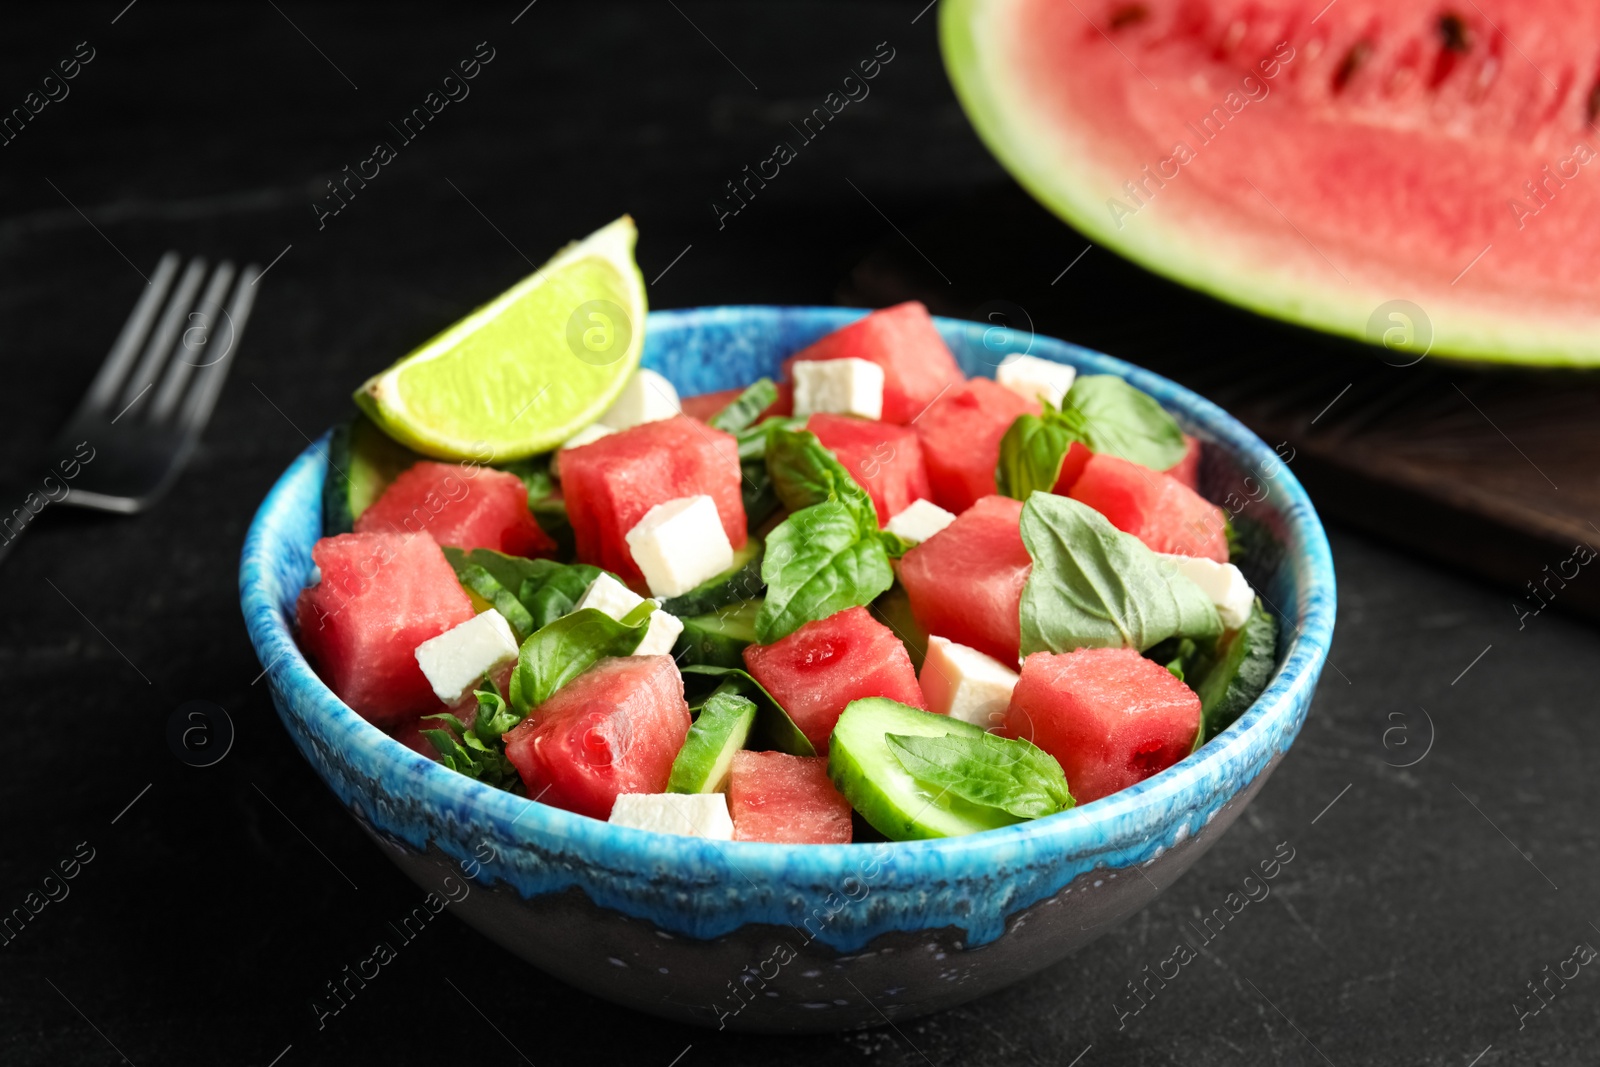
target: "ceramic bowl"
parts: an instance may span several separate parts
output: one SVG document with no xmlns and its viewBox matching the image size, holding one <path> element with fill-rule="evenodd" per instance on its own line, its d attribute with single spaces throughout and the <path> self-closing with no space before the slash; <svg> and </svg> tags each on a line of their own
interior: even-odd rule
<svg viewBox="0 0 1600 1067">
<path fill-rule="evenodd" d="M 808 846 L 713 842 L 620 828 L 485 786 L 433 763 L 365 722 L 322 684 L 293 642 L 293 605 L 311 570 L 326 463 L 319 445 L 297 457 L 262 503 L 246 538 L 240 576 L 243 614 L 283 723 L 318 775 L 393 861 L 449 911 L 533 965 L 601 998 L 645 1012 L 711 1027 L 773 1032 L 819 1031 L 879 1025 L 961 1004 L 1047 968 L 1143 907 L 1198 859 L 1252 799 L 1302 728 L 1327 650 L 1335 614 L 1335 578 L 1325 531 L 1286 460 L 1221 409 L 1161 376 L 1061 341 L 963 321 L 938 320 L 938 327 L 968 373 L 989 375 L 1009 353 L 1024 352 L 1074 365 L 1082 373 L 1117 374 L 1158 399 L 1205 446 L 1201 488 L 1261 534 L 1249 578 L 1283 622 L 1277 670 L 1267 691 L 1232 727 L 1184 761 L 1124 792 L 1051 817 L 966 837 L 909 843 Z M 863 313 L 833 308 L 729 307 L 656 312 L 649 316 L 644 363 L 669 377 L 684 395 L 727 388 L 776 372 L 783 358 Z"/>
</svg>

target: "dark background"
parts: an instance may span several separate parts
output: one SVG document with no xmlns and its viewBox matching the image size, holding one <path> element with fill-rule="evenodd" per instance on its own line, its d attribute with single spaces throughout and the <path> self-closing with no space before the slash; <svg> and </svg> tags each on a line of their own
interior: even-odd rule
<svg viewBox="0 0 1600 1067">
<path fill-rule="evenodd" d="M 0 456 L 19 475 L 74 405 L 162 250 L 272 261 L 226 392 L 192 466 L 157 511 L 132 520 L 50 509 L 0 569 L 0 689 L 6 693 L 0 911 L 10 911 L 84 841 L 95 858 L 0 956 L 0 1064 L 37 1064 L 504 1063 L 1020 1064 L 1123 1064 L 1593 1063 L 1600 1029 L 1600 972 L 1587 967 L 1549 1007 L 1522 1019 L 1529 981 L 1600 935 L 1591 753 L 1597 748 L 1593 627 L 1548 611 L 1519 628 L 1507 594 L 1333 526 L 1342 607 L 1330 664 L 1305 732 L 1239 825 L 1153 906 L 1077 956 L 1007 992 L 894 1030 L 796 1039 L 740 1037 L 667 1025 L 567 990 L 453 921 L 432 928 L 320 1032 L 308 1002 L 419 894 L 339 810 L 280 729 L 243 629 L 235 590 L 238 548 L 256 504 L 291 457 L 347 410 L 347 393 L 368 374 L 522 276 L 557 247 L 627 210 L 639 221 L 645 279 L 653 304 L 832 303 L 857 263 L 959 202 L 1009 186 L 958 110 L 939 61 L 934 12 L 899 4 L 534 3 L 474 7 L 134 4 L 13 10 L 0 41 L 0 110 L 9 110 L 83 40 L 96 57 L 0 156 Z M 1184 919 L 1219 905 L 1252 865 L 1286 840 L 1297 851 L 1273 889 L 1120 1033 L 1111 1001 L 1125 983 L 1169 953 Z M 850 105 L 749 207 L 719 230 L 711 201 L 885 40 L 895 51 L 864 102 Z M 452 104 L 320 232 L 311 203 L 483 40 L 496 51 L 464 101 Z M 953 282 L 980 289 L 998 251 L 1020 247 L 1065 268 L 1085 241 L 1042 213 L 997 221 L 994 242 L 937 265 Z M 196 698 L 225 707 L 238 733 L 228 757 L 208 769 L 185 766 L 167 745 L 168 717 Z M 1150 296 L 1136 326 L 1179 346 L 1209 326 L 1203 315 L 1163 318 L 1164 285 L 1134 272 Z M 1098 249 L 1067 274 L 1048 313 L 1070 339 L 1075 303 L 1114 259 Z M 499 1035 L 450 985 L 473 995 Z"/>
</svg>

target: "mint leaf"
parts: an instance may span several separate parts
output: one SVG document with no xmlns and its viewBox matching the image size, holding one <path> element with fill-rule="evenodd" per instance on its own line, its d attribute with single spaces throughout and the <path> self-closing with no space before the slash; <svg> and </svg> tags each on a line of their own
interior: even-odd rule
<svg viewBox="0 0 1600 1067">
<path fill-rule="evenodd" d="M 1157 471 L 1165 471 L 1182 459 L 1186 448 L 1182 431 L 1175 421 L 1155 399 L 1115 375 L 1090 375 L 1077 377 L 1064 399 L 1061 410 L 1053 415 L 1047 410 L 1045 418 L 1078 435 L 1091 451 L 1114 455 Z"/>
<path fill-rule="evenodd" d="M 745 388 L 738 397 L 711 417 L 709 425 L 724 432 L 735 433 L 751 426 L 763 412 L 777 400 L 778 391 L 771 378 L 761 377 Z"/>
<path fill-rule="evenodd" d="M 493 680 L 486 676 L 484 680 L 485 689 L 473 691 L 478 703 L 476 716 L 470 726 L 451 713 L 423 716 L 424 721 L 438 720 L 443 728 L 418 731 L 434 745 L 444 766 L 490 785 L 509 790 L 520 784 L 520 777 L 504 752 L 503 735 L 519 723 L 523 717 L 508 709 Z"/>
<path fill-rule="evenodd" d="M 1051 492 L 1060 476 L 1063 462 L 1072 444 L 1083 438 L 1071 431 L 1057 413 L 1049 409 L 1044 417 L 1025 414 L 1015 420 L 1002 438 L 996 472 L 997 492 L 1024 501 L 1034 491 Z"/>
<path fill-rule="evenodd" d="M 863 531 L 872 532 L 878 529 L 876 510 L 869 496 L 837 459 L 810 431 L 776 427 L 770 433 L 766 457 L 774 491 L 785 507 L 794 513 L 826 501 L 836 501 L 847 507 Z"/>
<path fill-rule="evenodd" d="M 1170 637 L 1215 638 L 1223 629 L 1215 606 L 1197 586 L 1161 560 L 1137 538 L 1114 528 L 1098 511 L 1068 497 L 1036 492 L 1023 504 L 1020 533 L 1034 563 L 1020 599 L 1021 654 L 1043 651 L 1064 652 L 1083 647 L 1129 647 L 1142 651 Z"/>
<path fill-rule="evenodd" d="M 769 534 L 761 573 L 768 592 L 755 622 L 758 642 L 766 645 L 794 631 L 806 622 L 826 617 L 849 607 L 867 604 L 893 584 L 893 573 L 884 544 L 877 536 L 875 521 L 871 534 L 864 532 L 860 514 L 842 501 L 826 500 L 793 513 Z"/>
<path fill-rule="evenodd" d="M 914 736 L 890 733 L 884 736 L 889 748 L 905 770 L 921 784 L 981 807 L 1002 810 L 1020 819 L 1036 819 L 1071 808 L 1075 804 L 1059 762 L 1030 742 L 999 737 L 988 733 L 977 735 Z"/>
<path fill-rule="evenodd" d="M 544 626 L 522 643 L 510 687 L 510 702 L 520 718 L 541 704 L 562 686 L 605 657 L 632 655 L 648 629 L 650 615 L 658 605 L 647 599 L 618 621 L 595 608 L 588 608 L 565 615 Z"/>
<path fill-rule="evenodd" d="M 753 745 L 802 756 L 817 756 L 816 749 L 799 729 L 779 702 L 745 670 L 704 664 L 689 664 L 681 667 L 689 708 L 698 712 L 720 696 L 735 695 L 754 701 L 758 710 Z"/>
</svg>

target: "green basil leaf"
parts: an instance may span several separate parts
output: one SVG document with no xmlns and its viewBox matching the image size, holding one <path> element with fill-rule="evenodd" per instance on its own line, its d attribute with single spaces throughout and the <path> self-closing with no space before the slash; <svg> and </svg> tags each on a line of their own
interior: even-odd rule
<svg viewBox="0 0 1600 1067">
<path fill-rule="evenodd" d="M 778 701 L 745 670 L 705 664 L 689 664 L 681 667 L 690 709 L 698 711 L 719 695 L 737 695 L 753 701 L 759 710 L 752 735 L 751 746 L 771 749 L 801 756 L 816 756 L 816 750 Z"/>
<path fill-rule="evenodd" d="M 806 419 L 784 416 L 771 416 L 754 425 L 741 430 L 734 434 L 738 447 L 740 461 L 764 460 L 771 432 L 776 428 L 799 429 L 804 427 Z"/>
<path fill-rule="evenodd" d="M 1186 448 L 1182 431 L 1174 420 L 1156 400 L 1115 375 L 1090 375 L 1077 377 L 1063 401 L 1062 410 L 1054 415 L 1046 414 L 1046 420 L 1061 423 L 1071 430 L 1081 430 L 1085 444 L 1094 452 L 1114 455 L 1157 471 L 1166 471 L 1182 459 Z"/>
<path fill-rule="evenodd" d="M 1058 418 L 1023 414 L 1013 422 L 1002 439 L 996 471 L 997 492 L 1015 499 L 1024 500 L 1034 491 L 1052 492 L 1060 476 L 1063 462 L 1072 444 L 1083 438 L 1071 431 L 1066 423 Z"/>
<path fill-rule="evenodd" d="M 766 645 L 790 633 L 808 621 L 824 618 L 846 608 L 867 604 L 893 584 L 893 573 L 884 544 L 874 535 L 864 535 L 861 519 L 844 501 L 827 500 L 791 514 L 769 535 L 761 573 L 768 592 L 756 620 L 757 641 Z"/>
<path fill-rule="evenodd" d="M 1215 606 L 1201 590 L 1132 535 L 1116 530 L 1099 512 L 1071 498 L 1036 492 L 1023 504 L 1020 533 L 1034 563 L 1020 599 L 1021 654 L 1043 651 L 1063 652 L 1082 647 L 1131 647 L 1141 652 L 1170 637 L 1213 638 L 1223 631 Z"/>
<path fill-rule="evenodd" d="M 643 638 L 648 627 L 650 615 L 658 605 L 647 599 L 618 621 L 595 608 L 588 608 L 565 615 L 544 626 L 522 643 L 511 683 L 510 703 L 520 717 L 544 702 L 562 686 L 604 658 L 631 655 Z"/>
<path fill-rule="evenodd" d="M 753 425 L 761 414 L 776 401 L 778 394 L 777 388 L 770 378 L 762 377 L 745 388 L 738 397 L 711 417 L 709 425 L 724 432 L 735 433 Z"/>
<path fill-rule="evenodd" d="M 476 715 L 470 726 L 451 713 L 423 716 L 424 721 L 435 720 L 441 722 L 442 728 L 418 731 L 434 745 L 444 766 L 497 787 L 510 790 L 520 785 L 520 777 L 504 752 L 503 735 L 520 722 L 522 717 L 507 707 L 493 679 L 485 676 L 485 689 L 473 691 L 479 705 Z"/>
<path fill-rule="evenodd" d="M 905 770 L 921 784 L 978 806 L 1004 811 L 1020 819 L 1036 819 L 1071 808 L 1075 804 L 1059 762 L 1028 741 L 1003 738 L 989 733 L 978 735 L 911 736 L 890 733 L 884 736 L 889 748 Z"/>
<path fill-rule="evenodd" d="M 482 568 L 504 589 L 512 591 L 528 612 L 532 621 L 529 632 L 539 629 L 570 611 L 589 585 L 604 572 L 599 568 L 582 564 L 565 564 L 547 559 L 529 559 L 479 548 L 466 552 L 458 548 L 446 546 L 442 551 L 465 585 L 464 573 L 473 565 Z M 519 631 L 519 640 L 527 637 Z"/>
<path fill-rule="evenodd" d="M 775 493 L 764 458 L 741 462 L 741 494 L 747 521 L 747 530 L 754 533 L 782 506 Z"/>
<path fill-rule="evenodd" d="M 574 549 L 574 538 L 564 501 L 549 470 L 551 454 L 546 454 L 528 459 L 497 465 L 497 468 L 517 475 L 523 481 L 528 493 L 528 506 L 539 526 L 556 542 L 559 556 L 570 557 Z"/>
<path fill-rule="evenodd" d="M 514 592 L 503 587 L 488 570 L 477 564 L 464 562 L 455 567 L 459 583 L 490 603 L 509 622 L 519 644 L 538 628 L 529 612 Z"/>
<path fill-rule="evenodd" d="M 882 530 L 877 532 L 877 538 L 884 548 L 886 553 L 890 559 L 899 559 L 916 546 L 917 542 L 908 541 L 902 537 L 886 530 Z"/>
<path fill-rule="evenodd" d="M 828 449 L 809 431 L 775 427 L 770 433 L 766 459 L 775 492 L 786 508 L 794 512 L 828 501 L 838 501 L 849 509 L 863 531 L 876 531 L 878 527 L 875 507 L 867 493 Z"/>
</svg>

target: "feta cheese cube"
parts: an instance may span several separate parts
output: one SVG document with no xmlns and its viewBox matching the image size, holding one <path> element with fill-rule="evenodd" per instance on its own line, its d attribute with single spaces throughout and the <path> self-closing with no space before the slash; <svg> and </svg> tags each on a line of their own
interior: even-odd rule
<svg viewBox="0 0 1600 1067">
<path fill-rule="evenodd" d="M 594 608 L 619 621 L 645 600 L 609 574 L 601 574 L 590 585 L 574 607 L 574 611 L 589 608 Z M 684 625 L 676 616 L 658 609 L 652 613 L 645 637 L 632 655 L 647 655 L 670 654 Z"/>
<path fill-rule="evenodd" d="M 801 418 L 816 413 L 852 415 L 873 419 L 881 418 L 885 375 L 882 367 L 869 361 L 855 358 L 825 360 L 802 360 L 793 364 L 794 392 L 794 415 Z"/>
<path fill-rule="evenodd" d="M 1173 565 L 1179 573 L 1194 582 L 1216 605 L 1225 628 L 1232 630 L 1242 627 L 1251 614 L 1256 594 L 1238 568 L 1230 563 L 1221 563 L 1205 558 L 1166 554 L 1159 554 Z"/>
<path fill-rule="evenodd" d="M 418 645 L 414 652 L 415 658 L 440 701 L 448 705 L 458 703 L 486 674 L 517 659 L 519 648 L 515 635 L 506 619 L 496 610 L 490 609 Z"/>
<path fill-rule="evenodd" d="M 669 500 L 650 509 L 625 536 L 633 559 L 643 573 L 651 593 L 658 597 L 676 597 L 729 569 L 733 562 L 733 551 L 712 498 L 706 494 Z"/>
<path fill-rule="evenodd" d="M 719 793 L 680 794 L 676 793 L 654 794 L 623 793 L 617 796 L 608 821 L 613 824 L 661 833 L 682 835 L 722 841 L 732 840 L 734 827 L 728 810 L 726 794 Z"/>
<path fill-rule="evenodd" d="M 989 729 L 1001 723 L 1019 677 L 1018 673 L 987 654 L 938 636 L 931 636 L 919 680 L 930 710 Z"/>
<path fill-rule="evenodd" d="M 996 370 L 996 382 L 1024 398 L 1046 401 L 1058 408 L 1075 378 L 1075 369 L 1068 365 L 1028 355 L 1013 355 L 1007 357 Z"/>
<path fill-rule="evenodd" d="M 673 417 L 681 413 L 680 399 L 672 383 L 655 371 L 640 367 L 630 378 L 615 402 L 598 420 L 613 430 L 621 430 L 645 423 Z"/>
<path fill-rule="evenodd" d="M 956 519 L 954 514 L 926 499 L 918 499 L 890 519 L 885 527 L 886 531 L 912 543 L 921 543 L 941 531 Z"/>
</svg>

